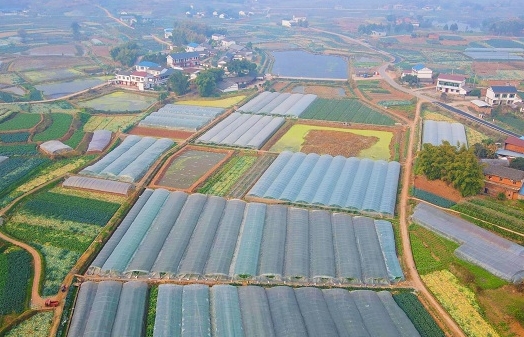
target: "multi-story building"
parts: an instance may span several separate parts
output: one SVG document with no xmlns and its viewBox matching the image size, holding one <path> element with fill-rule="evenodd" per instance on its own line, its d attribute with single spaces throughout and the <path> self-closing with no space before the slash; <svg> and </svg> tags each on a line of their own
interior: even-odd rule
<svg viewBox="0 0 524 337">
<path fill-rule="evenodd" d="M 523 101 L 518 94 L 517 88 L 513 86 L 492 86 L 487 89 L 486 96 L 486 102 L 492 106 L 497 105 L 508 105 Z"/>
<path fill-rule="evenodd" d="M 167 65 L 173 68 L 181 68 L 194 67 L 199 64 L 199 52 L 187 52 L 183 53 L 179 53 L 169 54 L 167 57 Z"/>
<path fill-rule="evenodd" d="M 449 94 L 456 95 L 466 95 L 469 89 L 466 85 L 466 77 L 462 75 L 448 74 L 440 74 L 437 79 L 436 91 Z"/>
</svg>

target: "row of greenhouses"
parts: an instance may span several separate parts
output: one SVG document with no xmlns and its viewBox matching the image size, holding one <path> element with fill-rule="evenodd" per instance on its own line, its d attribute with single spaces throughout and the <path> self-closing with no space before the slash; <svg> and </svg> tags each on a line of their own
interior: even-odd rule
<svg viewBox="0 0 524 337">
<path fill-rule="evenodd" d="M 123 195 L 127 195 L 131 192 L 132 188 L 132 184 L 124 182 L 108 180 L 90 177 L 82 176 L 71 176 L 66 178 L 62 185 L 63 187 L 70 188 L 80 189 L 116 194 Z"/>
<path fill-rule="evenodd" d="M 102 152 L 109 144 L 111 140 L 112 136 L 112 132 L 107 130 L 97 130 L 93 132 L 93 135 L 87 149 L 87 152 Z"/>
<path fill-rule="evenodd" d="M 281 286 L 266 288 L 255 286 L 236 287 L 229 285 L 216 285 L 212 287 L 199 284 L 188 285 L 160 284 L 158 290 L 152 337 L 179 337 L 183 336 L 214 337 L 300 337 L 315 336 L 336 337 L 340 336 L 409 337 L 421 336 L 413 323 L 395 301 L 391 293 L 387 291 L 328 289 L 323 290 L 311 287 L 295 288 Z M 123 284 L 113 281 L 104 281 L 99 284 L 89 281 L 83 283 L 80 289 L 68 334 L 72 337 L 103 336 L 144 336 L 147 284 L 138 280 Z"/>
<path fill-rule="evenodd" d="M 349 158 L 338 156 L 298 153 L 284 151 L 277 158 L 247 194 L 252 197 L 282 200 L 297 203 L 323 205 L 342 209 L 359 210 L 394 215 L 400 169 L 399 162 L 374 161 L 369 159 Z"/>
<path fill-rule="evenodd" d="M 258 95 L 254 98 L 238 109 L 238 111 L 243 112 L 256 114 L 279 115 L 277 116 L 299 117 L 318 96 L 311 94 L 296 94 L 273 92 L 266 91 Z"/>
<path fill-rule="evenodd" d="M 461 246 L 455 250 L 455 254 L 460 258 L 483 268 L 495 275 L 503 279 L 514 283 L 518 283 L 524 281 L 524 247 L 519 245 L 466 221 L 462 219 L 451 215 L 433 206 L 421 203 L 416 208 L 412 217 L 415 222 L 443 236 L 460 244 Z"/>
<path fill-rule="evenodd" d="M 197 142 L 204 143 L 216 144 L 260 149 L 285 122 L 284 117 L 276 117 L 268 116 L 233 113 L 226 118 L 197 139 Z"/>
<path fill-rule="evenodd" d="M 467 140 L 464 126 L 460 123 L 453 123 L 442 121 L 425 120 L 423 127 L 423 144 L 428 143 L 437 146 L 441 145 L 445 141 L 449 142 L 452 146 L 460 146 L 462 145 L 467 146 Z"/>
<path fill-rule="evenodd" d="M 126 182 L 136 182 L 142 177 L 156 160 L 168 149 L 175 143 L 171 140 L 166 138 L 158 139 L 150 137 L 142 137 L 130 135 L 117 147 L 97 162 L 83 169 L 79 174 L 89 176 L 107 179 L 120 180 Z"/>
<path fill-rule="evenodd" d="M 169 191 L 158 189 L 145 191 L 91 265 L 89 273 L 106 276 L 134 274 L 155 277 L 238 280 L 247 278 L 260 281 L 274 280 L 280 282 L 288 280 L 296 282 L 323 282 L 355 284 L 388 284 L 404 279 L 396 253 L 393 230 L 390 222 L 363 217 L 352 217 L 348 214 L 258 203 L 249 203 L 236 199 L 228 200 L 220 197 Z"/>
<path fill-rule="evenodd" d="M 198 130 L 207 124 L 218 115 L 225 111 L 221 108 L 184 105 L 167 104 L 156 112 L 154 112 L 142 120 L 139 124 L 140 126 L 166 128 L 171 129 L 178 129 L 192 131 L 196 131 Z"/>
</svg>

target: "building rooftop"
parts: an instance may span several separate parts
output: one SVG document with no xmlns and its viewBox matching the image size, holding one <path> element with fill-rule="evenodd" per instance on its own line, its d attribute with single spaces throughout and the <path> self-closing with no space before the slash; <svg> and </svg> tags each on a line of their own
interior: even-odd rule
<svg viewBox="0 0 524 337">
<path fill-rule="evenodd" d="M 195 48 L 199 46 L 200 45 L 194 42 L 191 42 L 190 44 L 189 42 L 187 46 L 193 48 Z"/>
<path fill-rule="evenodd" d="M 176 53 L 170 54 L 171 57 L 176 60 L 179 59 L 186 59 L 190 58 L 199 57 L 200 54 L 197 52 L 183 52 L 181 53 Z"/>
<path fill-rule="evenodd" d="M 500 177 L 509 179 L 515 181 L 520 181 L 524 180 L 524 171 L 519 170 L 499 165 L 488 165 L 483 168 L 483 171 L 484 175 L 492 175 Z"/>
<path fill-rule="evenodd" d="M 459 81 L 461 82 L 465 80 L 467 78 L 463 75 L 447 74 L 440 74 L 438 77 L 439 80 Z"/>
<path fill-rule="evenodd" d="M 156 63 L 148 61 L 141 61 L 141 62 L 136 65 L 138 66 L 151 68 L 156 67 L 160 67 L 160 65 Z"/>
<path fill-rule="evenodd" d="M 518 92 L 516 87 L 514 86 L 492 86 L 490 87 L 494 93 L 516 93 Z"/>
<path fill-rule="evenodd" d="M 516 145 L 514 146 L 524 147 L 524 139 L 517 138 L 517 137 L 510 136 L 505 140 L 505 144 Z"/>
<path fill-rule="evenodd" d="M 473 100 L 470 102 L 478 107 L 482 108 L 485 107 L 490 107 L 490 105 L 484 101 L 477 99 Z"/>
<path fill-rule="evenodd" d="M 416 64 L 418 65 L 414 65 L 412 68 L 413 70 L 418 71 L 422 70 L 422 69 L 426 68 L 424 64 Z"/>
<path fill-rule="evenodd" d="M 137 71 L 133 72 L 132 71 L 131 76 L 133 76 L 145 77 L 149 74 L 147 72 Z"/>
</svg>

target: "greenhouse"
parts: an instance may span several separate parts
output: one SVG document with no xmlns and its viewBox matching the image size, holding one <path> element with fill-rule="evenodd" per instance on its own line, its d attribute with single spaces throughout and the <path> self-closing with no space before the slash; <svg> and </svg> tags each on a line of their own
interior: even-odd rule
<svg viewBox="0 0 524 337">
<path fill-rule="evenodd" d="M 73 149 L 69 146 L 57 140 L 50 140 L 40 144 L 40 149 L 47 154 L 52 155 L 59 155 L 68 153 L 73 151 Z"/>
<path fill-rule="evenodd" d="M 247 195 L 253 197 L 282 200 L 294 203 L 323 205 L 342 209 L 355 210 L 392 215 L 394 214 L 400 169 L 400 164 L 396 162 L 374 161 L 369 159 L 347 158 L 340 156 L 333 157 L 328 155 L 319 156 L 318 154 L 292 153 L 284 150 L 256 183 Z"/>
<path fill-rule="evenodd" d="M 254 282 L 283 281 L 358 284 L 388 284 L 404 279 L 396 254 L 393 230 L 389 221 L 360 217 L 354 217 L 341 213 L 333 213 L 323 210 L 310 210 L 280 205 L 268 205 L 199 194 L 187 194 L 179 191 L 173 192 L 159 189 L 145 191 L 91 265 L 88 273 L 103 276 L 131 274 L 146 277 L 166 277 L 176 279 L 212 279 L 219 278 L 227 281 L 250 279 Z"/>
<path fill-rule="evenodd" d="M 218 115 L 223 113 L 225 110 L 221 108 L 181 105 L 167 104 L 156 112 L 154 112 L 142 120 L 139 124 L 141 126 L 162 128 L 186 130 L 189 131 L 196 131 L 206 125 Z"/>
<path fill-rule="evenodd" d="M 111 140 L 112 134 L 112 132 L 107 130 L 97 130 L 93 132 L 93 134 L 92 138 L 88 146 L 87 152 L 102 152 L 109 144 Z"/>
<path fill-rule="evenodd" d="M 9 157 L 5 156 L 0 156 L 0 163 L 1 163 L 9 159 Z"/>
<path fill-rule="evenodd" d="M 309 287 L 297 288 L 282 286 L 267 288 L 256 286 L 237 287 L 229 285 L 217 285 L 210 287 L 199 284 L 186 285 L 162 284 L 158 286 L 155 318 L 152 337 L 208 336 L 213 337 L 247 337 L 362 336 L 414 337 L 421 336 L 406 314 L 395 302 L 390 292 L 385 291 L 330 289 L 321 289 Z M 83 283 L 78 294 L 68 336 L 91 336 L 94 331 L 100 336 L 144 336 L 145 317 L 147 287 L 145 283 L 134 281 L 123 284 L 112 281 L 107 281 L 97 284 L 89 281 Z"/>
<path fill-rule="evenodd" d="M 294 117 L 299 117 L 318 96 L 311 94 L 296 94 L 272 92 L 263 92 L 237 110 L 240 112 L 281 116 Z"/>
<path fill-rule="evenodd" d="M 432 206 L 421 203 L 416 208 L 412 217 L 415 222 L 461 245 L 460 247 L 455 250 L 455 255 L 464 260 L 479 266 L 485 269 L 491 273 L 503 279 L 514 283 L 518 283 L 524 281 L 524 247 L 512 242 L 462 219 L 451 215 Z"/>
<path fill-rule="evenodd" d="M 168 149 L 175 143 L 171 140 L 166 138 L 158 139 L 150 137 L 142 137 L 130 135 L 116 148 L 94 164 L 83 169 L 79 174 L 101 178 L 125 181 L 126 182 L 136 182 L 143 176 L 155 161 Z"/>
<path fill-rule="evenodd" d="M 460 145 L 458 146 L 465 145 L 467 148 L 467 140 L 464 126 L 459 123 L 453 123 L 442 121 L 425 120 L 423 127 L 423 138 L 422 143 L 428 143 L 437 146 L 441 145 L 445 141 L 449 142 L 451 145 L 455 146 Z"/>
<path fill-rule="evenodd" d="M 271 136 L 284 124 L 285 120 L 283 117 L 278 117 L 233 113 L 226 118 L 197 139 L 197 142 L 204 143 L 225 145 L 239 147 L 245 147 L 249 148 L 260 149 Z"/>
<path fill-rule="evenodd" d="M 133 185 L 125 182 L 111 181 L 108 180 L 81 176 L 73 176 L 66 178 L 62 185 L 63 187 L 70 188 L 74 188 L 95 191 L 118 194 L 123 195 L 128 195 L 132 189 Z"/>
<path fill-rule="evenodd" d="M 125 336 L 139 336 L 143 335 L 145 324 L 144 320 L 148 293 L 148 288 L 147 283 L 138 281 L 123 283 L 115 281 L 104 281 L 97 283 L 88 281 L 83 283 L 78 294 L 73 317 L 72 317 L 67 336 L 76 337 Z"/>
</svg>

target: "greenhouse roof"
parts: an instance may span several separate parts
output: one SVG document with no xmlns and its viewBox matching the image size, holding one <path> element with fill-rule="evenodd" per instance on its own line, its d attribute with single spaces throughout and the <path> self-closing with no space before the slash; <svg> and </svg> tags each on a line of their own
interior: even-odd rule
<svg viewBox="0 0 524 337">
<path fill-rule="evenodd" d="M 449 214 L 433 206 L 422 203 L 416 205 L 415 211 L 412 217 L 415 222 L 461 245 L 455 252 L 458 257 L 481 267 L 501 278 L 516 283 L 521 282 L 524 278 L 524 247 L 512 242 L 462 219 Z"/>
<path fill-rule="evenodd" d="M 69 152 L 74 150 L 70 147 L 71 146 L 66 145 L 61 142 L 57 140 L 51 140 L 40 144 L 40 149 L 41 149 L 45 152 L 51 154 L 60 154 Z"/>
<path fill-rule="evenodd" d="M 296 94 L 272 92 L 267 92 L 267 91 L 258 95 L 237 110 L 240 112 L 247 112 L 257 114 L 265 114 L 283 116 L 296 117 L 300 116 L 317 97 L 316 95 L 310 94 Z"/>
<path fill-rule="evenodd" d="M 114 181 L 89 177 L 79 176 L 71 176 L 66 179 L 63 183 L 64 187 L 76 188 L 104 192 L 124 195 L 128 195 L 133 185 L 129 183 Z"/>
<path fill-rule="evenodd" d="M 135 208 L 124 218 L 123 223 L 111 238 L 91 266 L 94 272 L 130 273 L 137 272 L 148 274 L 152 276 L 166 273 L 175 277 L 224 278 L 232 280 L 240 278 L 306 281 L 325 279 L 343 283 L 370 284 L 388 284 L 404 278 L 396 255 L 393 231 L 390 222 L 363 217 L 352 217 L 346 214 L 332 213 L 322 210 L 309 210 L 279 205 L 269 205 L 258 203 L 249 203 L 236 199 L 229 200 L 219 197 L 160 190 L 147 190 L 146 198 L 139 199 L 140 207 Z"/>
<path fill-rule="evenodd" d="M 338 156 L 298 153 L 284 151 L 277 158 L 248 193 L 248 196 L 262 198 L 283 200 L 295 203 L 306 204 L 317 204 L 336 208 L 356 210 L 393 215 L 395 207 L 400 167 L 398 162 L 373 161 L 369 159 L 349 158 Z"/>
<path fill-rule="evenodd" d="M 452 146 L 457 146 L 457 144 L 467 146 L 467 141 L 465 129 L 463 125 L 459 123 L 453 123 L 442 121 L 425 120 L 423 127 L 423 138 L 422 143 L 428 143 L 437 146 L 441 145 L 445 141 L 449 142 Z"/>
<path fill-rule="evenodd" d="M 419 333 L 404 311 L 398 306 L 390 292 L 385 291 L 330 289 L 321 289 L 309 287 L 297 288 L 282 286 L 267 288 L 252 286 L 237 287 L 229 285 L 217 285 L 210 287 L 200 284 L 185 285 L 161 284 L 158 289 L 153 330 L 153 336 L 158 337 L 187 336 L 208 336 L 212 337 L 231 336 L 299 337 L 310 336 L 357 336 L 420 337 Z M 91 336 L 96 332 L 98 336 L 141 336 L 145 325 L 147 284 L 135 281 L 122 284 L 114 281 L 105 281 L 98 284 L 88 281 L 81 284 L 70 326 L 68 336 L 80 337 Z"/>
</svg>

